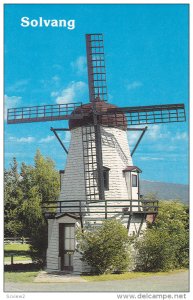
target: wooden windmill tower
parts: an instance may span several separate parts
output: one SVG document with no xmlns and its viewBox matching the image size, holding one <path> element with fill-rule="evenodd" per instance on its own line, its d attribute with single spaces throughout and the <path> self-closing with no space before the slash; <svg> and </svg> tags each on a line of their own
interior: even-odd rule
<svg viewBox="0 0 193 300">
<path fill-rule="evenodd" d="M 78 225 L 85 229 L 90 229 L 101 224 L 104 219 L 113 218 L 119 218 L 128 229 L 129 234 L 138 234 L 145 226 L 147 218 L 153 220 L 157 212 L 157 203 L 145 200 L 140 197 L 139 184 L 139 175 L 141 171 L 138 167 L 133 165 L 132 157 L 147 128 L 146 124 L 153 124 L 185 121 L 185 115 L 184 104 L 173 104 L 131 107 L 118 107 L 109 103 L 108 104 L 103 39 L 103 34 L 86 34 L 86 41 L 89 91 L 90 102 L 86 104 L 79 103 L 38 106 L 8 109 L 7 124 L 15 124 L 29 122 L 41 122 L 59 120 L 69 120 L 69 128 L 51 128 L 60 143 L 67 154 L 67 160 L 65 169 L 62 173 L 61 193 L 58 202 L 44 204 L 45 215 L 48 220 L 48 236 L 47 267 L 49 271 L 64 270 L 69 270 L 80 273 L 86 270 L 80 259 L 80 255 L 76 249 L 75 230 Z M 141 133 L 134 148 L 131 153 L 127 141 L 127 131 L 137 130 Z M 66 131 L 71 130 L 71 140 L 68 152 L 58 135 L 58 131 Z M 140 125 L 146 127 L 132 128 L 131 125 Z"/>
</svg>

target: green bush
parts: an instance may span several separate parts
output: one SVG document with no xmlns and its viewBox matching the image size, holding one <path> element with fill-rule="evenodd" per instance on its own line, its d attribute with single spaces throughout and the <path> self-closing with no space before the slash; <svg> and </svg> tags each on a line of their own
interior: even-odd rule
<svg viewBox="0 0 193 300">
<path fill-rule="evenodd" d="M 175 262 L 175 255 L 174 246 L 170 237 L 167 233 L 158 230 L 154 228 L 146 231 L 143 236 L 136 242 L 135 247 L 137 251 L 136 262 L 136 269 L 140 271 L 164 271 L 172 269 L 176 267 Z"/>
<path fill-rule="evenodd" d="M 142 271 L 161 271 L 172 270 L 172 269 L 188 267 L 188 261 L 189 263 L 188 254 L 188 245 L 189 241 L 188 236 L 188 211 L 186 206 L 182 203 L 175 201 L 161 201 L 159 205 L 160 206 L 158 215 L 156 220 L 153 225 L 149 224 L 149 228 L 145 232 L 144 234 L 137 239 L 135 243 L 136 257 L 136 269 Z"/>
<path fill-rule="evenodd" d="M 110 273 L 117 272 L 122 272 L 128 269 L 131 264 L 130 247 L 130 243 L 127 230 L 119 221 L 115 220 L 105 220 L 101 226 L 93 231 L 86 231 L 83 233 L 79 232 L 77 238 L 79 242 L 79 246 L 82 253 L 82 260 L 87 262 L 92 268 L 93 273 L 98 274 Z"/>
</svg>

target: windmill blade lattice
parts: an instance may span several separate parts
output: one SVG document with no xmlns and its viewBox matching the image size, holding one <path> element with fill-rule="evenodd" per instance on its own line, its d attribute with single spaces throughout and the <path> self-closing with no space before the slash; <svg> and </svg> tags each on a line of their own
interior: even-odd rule
<svg viewBox="0 0 193 300">
<path fill-rule="evenodd" d="M 51 105 L 47 105 L 35 106 L 28 107 L 12 108 L 8 109 L 7 114 L 7 123 L 10 124 L 25 123 L 38 122 L 42 122 L 60 120 L 67 120 L 75 118 L 76 119 L 80 119 L 84 116 L 81 109 L 82 103 L 80 102 L 76 103 L 62 104 Z M 80 108 L 77 112 L 76 108 Z"/>
<path fill-rule="evenodd" d="M 87 34 L 86 37 L 86 42 L 87 60 L 88 76 L 89 90 L 89 94 L 90 102 L 94 102 L 98 98 L 103 101 L 107 101 L 108 100 L 107 95 L 106 72 L 105 64 L 104 49 L 103 34 Z"/>
<path fill-rule="evenodd" d="M 106 123 L 107 126 L 113 122 L 115 127 L 124 127 L 132 125 L 143 125 L 152 124 L 165 123 L 178 122 L 182 122 L 186 121 L 186 118 L 184 104 L 170 104 L 166 105 L 160 105 L 146 106 L 132 107 L 112 108 L 107 110 L 106 113 L 101 113 L 100 115 L 101 123 Z"/>
</svg>

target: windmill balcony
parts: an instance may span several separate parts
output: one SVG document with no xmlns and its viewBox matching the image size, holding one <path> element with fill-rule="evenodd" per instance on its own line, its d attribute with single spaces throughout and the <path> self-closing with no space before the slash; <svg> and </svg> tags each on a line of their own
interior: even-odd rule
<svg viewBox="0 0 193 300">
<path fill-rule="evenodd" d="M 158 200 L 142 200 L 144 199 L 136 200 L 129 200 L 127 199 L 123 200 L 117 199 L 119 200 L 110 200 L 90 202 L 75 200 L 52 202 L 45 202 L 42 206 L 42 210 L 44 215 L 46 219 L 51 219 L 64 213 L 68 213 L 73 214 L 79 216 L 83 218 L 88 215 L 92 216 L 94 219 L 94 214 L 100 214 L 102 218 L 106 219 L 114 217 L 118 214 L 125 215 L 152 215 L 156 216 L 158 212 Z"/>
</svg>

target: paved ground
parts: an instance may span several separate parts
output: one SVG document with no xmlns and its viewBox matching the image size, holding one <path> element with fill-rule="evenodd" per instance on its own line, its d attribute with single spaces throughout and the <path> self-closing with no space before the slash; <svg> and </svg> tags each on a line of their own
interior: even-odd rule
<svg viewBox="0 0 193 300">
<path fill-rule="evenodd" d="M 75 283 L 86 282 L 88 281 L 84 279 L 80 276 L 68 275 L 50 274 L 45 271 L 41 271 L 35 279 L 34 282 L 39 283 L 62 283 L 66 282 Z"/>
<path fill-rule="evenodd" d="M 77 283 L 74 282 L 51 283 L 9 283 L 5 283 L 4 291 L 7 292 L 57 292 L 61 291 L 66 292 L 189 292 L 189 275 L 187 271 L 184 272 L 180 272 L 175 274 L 155 276 L 150 276 L 143 278 L 124 280 L 97 282 L 81 282 Z"/>
</svg>

